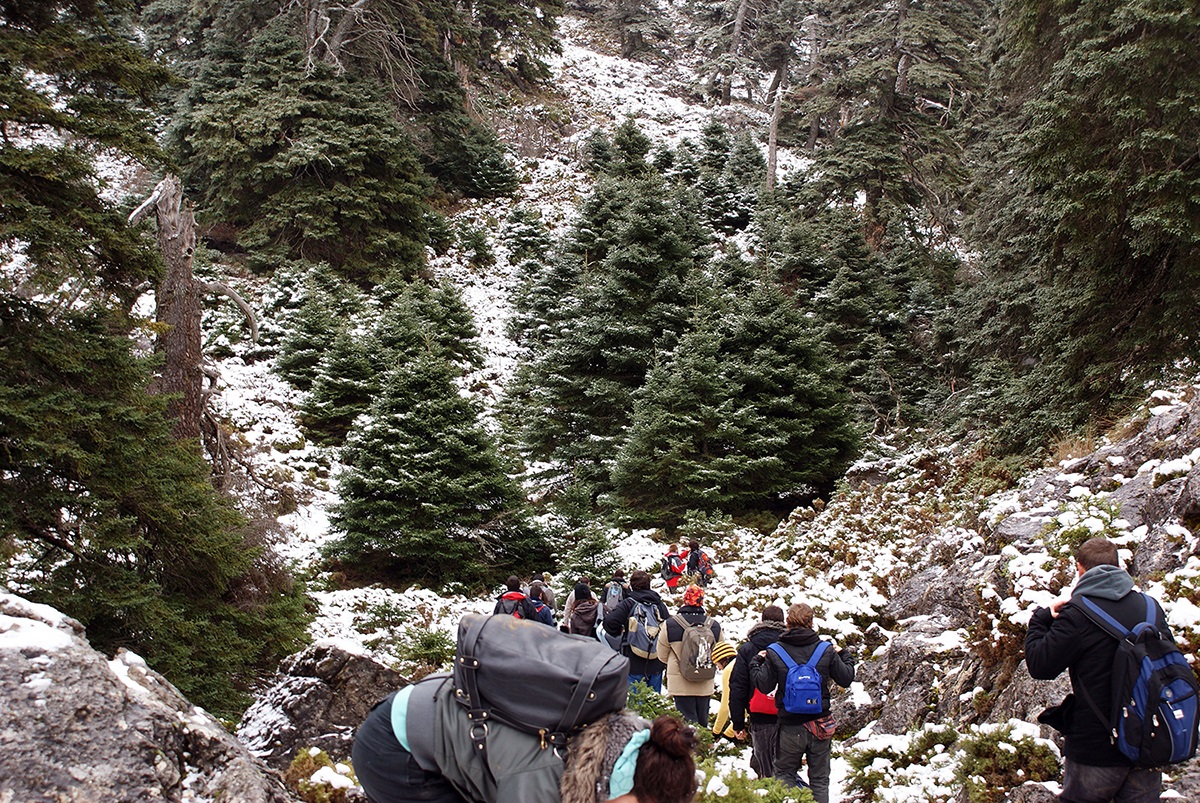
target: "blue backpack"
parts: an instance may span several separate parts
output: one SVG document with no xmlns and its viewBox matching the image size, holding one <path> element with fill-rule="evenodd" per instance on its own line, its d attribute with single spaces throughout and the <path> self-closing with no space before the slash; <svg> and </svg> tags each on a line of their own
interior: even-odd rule
<svg viewBox="0 0 1200 803">
<path fill-rule="evenodd" d="M 829 646 L 829 642 L 821 641 L 805 664 L 797 664 L 778 641 L 769 646 L 782 660 L 787 668 L 787 673 L 782 688 L 782 698 L 777 694 L 776 699 L 781 708 L 788 713 L 807 715 L 820 715 L 823 711 L 823 685 L 822 678 L 816 667 L 819 660 Z"/>
<path fill-rule="evenodd" d="M 1113 707 L 1109 715 L 1104 715 L 1085 688 L 1083 695 L 1095 713 L 1110 730 L 1110 737 L 1121 753 L 1136 765 L 1150 768 L 1186 761 L 1195 755 L 1197 750 L 1197 680 L 1188 663 L 1168 634 L 1159 630 L 1157 607 L 1152 597 L 1143 593 L 1146 605 L 1145 620 L 1129 630 L 1090 599 L 1080 595 L 1081 609 L 1096 625 L 1119 641 L 1113 664 Z"/>
</svg>

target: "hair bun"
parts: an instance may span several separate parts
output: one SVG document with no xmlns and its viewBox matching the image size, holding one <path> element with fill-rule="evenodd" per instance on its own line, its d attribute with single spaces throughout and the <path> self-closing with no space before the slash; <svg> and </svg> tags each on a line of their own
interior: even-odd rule
<svg viewBox="0 0 1200 803">
<path fill-rule="evenodd" d="M 674 758 L 683 758 L 692 754 L 698 744 L 698 738 L 695 729 L 675 717 L 668 715 L 661 715 L 652 723 L 650 741 Z"/>
</svg>

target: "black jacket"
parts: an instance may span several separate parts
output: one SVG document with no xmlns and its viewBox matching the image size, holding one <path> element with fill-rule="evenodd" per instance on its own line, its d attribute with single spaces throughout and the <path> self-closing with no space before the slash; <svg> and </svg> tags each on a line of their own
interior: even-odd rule
<svg viewBox="0 0 1200 803">
<path fill-rule="evenodd" d="M 747 715 L 751 724 L 773 724 L 778 720 L 775 714 L 761 714 L 748 711 L 750 699 L 754 689 L 750 676 L 750 666 L 754 656 L 779 639 L 786 628 L 782 622 L 760 622 L 752 627 L 747 636 L 747 641 L 738 648 L 737 657 L 730 678 L 729 701 L 731 723 L 735 731 L 745 730 Z"/>
<path fill-rule="evenodd" d="M 669 615 L 667 609 L 658 592 L 651 589 L 630 590 L 627 598 L 623 600 L 613 609 L 605 613 L 602 624 L 605 632 L 614 637 L 623 636 L 627 629 L 631 612 L 637 602 L 652 604 L 657 607 L 660 623 L 666 621 Z M 621 653 L 630 659 L 630 675 L 655 675 L 663 673 L 666 667 L 665 663 L 656 659 L 645 659 L 633 654 L 627 644 L 622 643 Z"/>
<path fill-rule="evenodd" d="M 829 713 L 831 680 L 843 687 L 848 687 L 853 680 L 855 672 L 853 662 L 848 653 L 844 655 L 831 645 L 815 665 L 823 681 L 823 709 L 821 714 L 794 714 L 779 708 L 778 721 L 781 727 L 801 725 L 805 722 L 817 719 Z M 783 695 L 779 688 L 787 675 L 787 666 L 773 650 L 767 649 L 765 657 L 756 654 L 751 662 L 750 674 L 756 688 L 765 693 L 777 692 L 777 703 L 782 703 Z M 816 632 L 809 628 L 800 627 L 786 630 L 778 640 L 790 657 L 798 663 L 806 663 L 821 642 Z"/>
<path fill-rule="evenodd" d="M 1056 619 L 1047 608 L 1038 608 L 1031 617 L 1025 642 L 1025 658 L 1030 675 L 1035 679 L 1048 680 L 1056 678 L 1065 670 L 1069 671 L 1073 691 L 1057 706 L 1045 710 L 1038 719 L 1063 733 L 1065 756 L 1079 763 L 1094 766 L 1127 766 L 1131 763 L 1110 740 L 1108 723 L 1096 714 L 1083 696 L 1082 689 L 1086 689 L 1100 710 L 1107 717 L 1112 705 L 1112 668 L 1118 641 L 1090 620 L 1079 604 L 1069 603 L 1061 608 Z M 1116 601 L 1088 595 L 1090 599 L 1128 628 L 1142 621 L 1147 613 L 1144 598 L 1138 592 L 1129 592 Z M 1156 602 L 1158 625 L 1163 632 L 1168 632 L 1164 613 Z"/>
</svg>

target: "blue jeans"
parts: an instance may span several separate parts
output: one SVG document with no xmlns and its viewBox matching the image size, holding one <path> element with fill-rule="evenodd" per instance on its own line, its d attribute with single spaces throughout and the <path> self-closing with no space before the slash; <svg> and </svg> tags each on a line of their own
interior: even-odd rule
<svg viewBox="0 0 1200 803">
<path fill-rule="evenodd" d="M 814 800 L 818 803 L 829 803 L 830 785 L 831 751 L 832 740 L 819 740 L 802 725 L 781 725 L 779 731 L 779 749 L 775 764 L 775 778 L 788 787 L 800 786 L 797 775 L 803 759 L 807 758 L 808 768 L 808 781 Z"/>
<path fill-rule="evenodd" d="M 1146 803 L 1159 801 L 1162 787 L 1162 776 L 1160 771 L 1128 766 L 1109 767 L 1080 764 L 1068 758 L 1064 760 L 1063 791 L 1059 799 L 1065 803 Z"/>
<path fill-rule="evenodd" d="M 651 687 L 655 691 L 661 694 L 662 690 L 662 681 L 663 675 L 661 672 L 653 675 L 645 674 L 629 674 L 628 681 L 630 685 L 636 682 L 640 681 Z"/>
</svg>

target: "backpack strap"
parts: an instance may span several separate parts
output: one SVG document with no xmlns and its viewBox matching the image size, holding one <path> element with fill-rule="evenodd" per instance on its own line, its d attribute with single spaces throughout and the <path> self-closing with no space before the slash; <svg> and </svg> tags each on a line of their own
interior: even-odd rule
<svg viewBox="0 0 1200 803">
<path fill-rule="evenodd" d="M 487 751 L 486 740 L 489 728 L 487 723 L 492 713 L 482 706 L 482 701 L 479 691 L 476 673 L 480 665 L 478 659 L 474 657 L 474 652 L 482 633 L 485 624 L 489 621 L 489 617 L 479 617 L 471 626 L 460 641 L 460 653 L 456 659 L 462 670 L 462 677 L 465 688 L 461 690 L 467 697 L 468 718 L 471 723 L 469 732 L 473 747 L 484 759 L 486 765 Z"/>
<path fill-rule="evenodd" d="M 571 699 L 554 733 L 543 735 L 543 740 L 557 746 L 566 744 L 566 732 L 568 724 L 576 720 L 582 708 L 588 700 L 595 697 L 593 688 L 599 675 L 611 657 L 611 653 L 598 652 L 584 668 L 578 681 Z"/>
<path fill-rule="evenodd" d="M 777 654 L 781 658 L 785 665 L 789 670 L 799 664 L 790 656 L 778 641 L 771 644 L 768 648 Z"/>
<path fill-rule="evenodd" d="M 1126 628 L 1114 617 L 1085 595 L 1078 596 L 1081 611 L 1091 621 L 1107 634 L 1121 641 L 1133 636 L 1133 632 Z M 1110 744 L 1116 745 L 1117 733 L 1110 716 L 1104 714 L 1086 687 L 1080 684 L 1079 690 L 1093 712 L 1108 732 Z M 1134 628 L 1139 631 L 1149 622 L 1151 627 L 1157 616 L 1153 599 L 1148 595 L 1143 593 L 1147 608 L 1146 621 Z"/>
<path fill-rule="evenodd" d="M 804 666 L 813 667 L 814 669 L 821 657 L 829 646 L 829 642 L 821 640 L 818 645 Z"/>
</svg>

